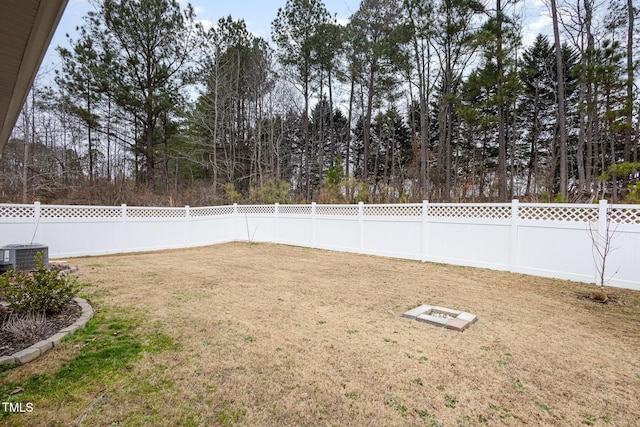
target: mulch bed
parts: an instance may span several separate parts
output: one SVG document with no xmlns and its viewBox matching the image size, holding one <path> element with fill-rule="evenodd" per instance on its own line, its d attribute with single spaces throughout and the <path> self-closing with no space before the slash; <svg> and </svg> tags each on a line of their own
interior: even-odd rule
<svg viewBox="0 0 640 427">
<path fill-rule="evenodd" d="M 72 301 L 57 314 L 47 315 L 46 320 L 46 326 L 41 334 L 28 336 L 17 336 L 13 333 L 5 330 L 1 327 L 6 318 L 12 313 L 11 309 L 5 306 L 0 307 L 0 356 L 10 356 L 19 351 L 23 350 L 40 341 L 48 338 L 68 326 L 74 323 L 81 315 L 81 310 L 77 303 Z"/>
</svg>

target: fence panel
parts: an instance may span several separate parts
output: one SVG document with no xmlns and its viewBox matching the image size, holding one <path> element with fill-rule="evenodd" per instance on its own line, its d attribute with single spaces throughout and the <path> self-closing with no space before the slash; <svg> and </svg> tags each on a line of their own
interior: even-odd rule
<svg viewBox="0 0 640 427">
<path fill-rule="evenodd" d="M 425 235 L 427 251 L 422 259 L 429 261 L 496 269 L 503 270 L 511 270 L 511 204 L 428 204 L 426 215 L 426 228 Z"/>
<path fill-rule="evenodd" d="M 236 205 L 236 211 L 237 211 L 235 220 L 236 240 L 256 242 L 275 242 L 275 209 L 275 205 Z"/>
<path fill-rule="evenodd" d="M 428 240 L 428 252 L 424 258 L 428 261 L 497 269 L 509 271 L 510 267 L 511 250 L 510 245 L 510 224 L 485 223 L 470 221 L 458 222 L 444 221 L 428 222 L 427 228 Z"/>
<path fill-rule="evenodd" d="M 422 244 L 421 240 L 422 226 L 422 222 L 420 217 L 382 217 L 374 218 L 365 216 L 363 220 L 362 229 L 362 248 L 361 252 L 367 254 L 407 259 L 418 260 L 422 259 Z"/>
<path fill-rule="evenodd" d="M 311 247 L 313 244 L 312 209 L 312 205 L 280 205 L 278 211 L 277 235 L 274 241 L 280 243 L 298 246 Z"/>
<path fill-rule="evenodd" d="M 316 219 L 315 236 L 315 247 L 324 249 L 351 252 L 358 252 L 359 248 L 359 221 L 357 216 L 337 217 L 318 216 Z"/>
<path fill-rule="evenodd" d="M 640 205 L 612 205 L 608 213 L 611 222 L 609 230 L 612 238 L 611 243 L 612 248 L 607 263 L 606 277 L 611 277 L 610 282 L 618 286 L 637 289 L 640 289 Z"/>
<path fill-rule="evenodd" d="M 188 246 L 201 246 L 229 242 L 237 240 L 235 229 L 236 221 L 233 206 L 219 206 L 215 207 L 189 208 L 188 238 Z"/>
<path fill-rule="evenodd" d="M 37 204 L 33 205 L 19 205 L 5 204 L 0 206 L 0 245 L 2 245 L 19 242 L 24 243 L 40 243 L 35 240 L 37 231 L 36 212 L 35 212 Z"/>
<path fill-rule="evenodd" d="M 607 205 L 529 204 L 514 202 L 505 204 L 433 204 L 371 205 L 246 205 L 172 208 L 113 206 L 69 206 L 0 204 L 0 244 L 37 242 L 48 245 L 51 257 L 91 255 L 198 246 L 239 240 L 282 243 L 293 245 L 481 267 L 589 282 L 594 282 L 597 274 L 592 254 L 593 242 L 589 231 L 604 233 L 608 224 L 613 237 L 605 275 L 611 285 L 640 289 L 640 205 Z"/>
</svg>

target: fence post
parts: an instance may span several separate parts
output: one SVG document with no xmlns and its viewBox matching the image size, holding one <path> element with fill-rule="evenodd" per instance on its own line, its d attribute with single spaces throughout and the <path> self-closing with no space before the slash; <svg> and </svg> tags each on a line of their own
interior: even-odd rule
<svg viewBox="0 0 640 427">
<path fill-rule="evenodd" d="M 121 204 L 121 212 L 122 236 L 121 241 L 122 239 L 122 252 L 126 252 L 127 250 L 127 205 L 125 204 Z"/>
<path fill-rule="evenodd" d="M 274 243 L 278 244 L 278 231 L 279 223 L 278 225 L 279 219 L 279 203 L 275 203 L 274 210 Z"/>
<path fill-rule="evenodd" d="M 426 262 L 428 258 L 428 241 L 429 237 L 428 228 L 428 201 L 423 199 L 422 206 L 422 225 L 421 248 L 421 261 Z"/>
<path fill-rule="evenodd" d="M 316 246 L 316 202 L 312 202 L 311 207 L 311 220 L 312 224 L 311 225 L 312 229 L 311 242 L 311 248 L 315 248 Z"/>
<path fill-rule="evenodd" d="M 191 241 L 190 236 L 190 207 L 189 205 L 185 205 L 185 217 L 186 223 L 185 227 L 186 231 L 185 236 L 185 244 L 187 248 L 191 246 L 190 241 Z"/>
<path fill-rule="evenodd" d="M 364 217 L 364 203 L 359 201 L 358 206 L 358 253 L 363 253 L 364 243 L 363 219 Z"/>
<path fill-rule="evenodd" d="M 510 223 L 511 221 L 510 234 L 510 258 L 509 263 L 510 267 L 509 271 L 514 272 L 518 271 L 518 222 L 519 216 L 518 212 L 519 206 L 519 199 L 513 199 L 511 206 L 511 216 Z"/>
</svg>

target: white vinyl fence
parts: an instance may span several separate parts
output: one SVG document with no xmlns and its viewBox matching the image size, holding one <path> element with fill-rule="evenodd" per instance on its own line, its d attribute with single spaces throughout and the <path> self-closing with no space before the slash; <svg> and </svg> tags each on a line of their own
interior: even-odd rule
<svg viewBox="0 0 640 427">
<path fill-rule="evenodd" d="M 299 246 L 486 268 L 595 283 L 597 274 L 593 256 L 593 242 L 589 231 L 604 233 L 608 222 L 614 239 L 605 270 L 610 285 L 640 290 L 640 205 L 609 205 L 605 200 L 596 205 L 519 203 L 515 201 L 503 204 L 436 204 L 432 203 L 381 205 L 247 205 L 171 208 L 119 206 L 69 206 L 0 204 L 0 245 L 15 243 L 41 243 L 49 246 L 50 257 L 54 258 L 192 247 L 235 241 L 272 242 Z"/>
</svg>

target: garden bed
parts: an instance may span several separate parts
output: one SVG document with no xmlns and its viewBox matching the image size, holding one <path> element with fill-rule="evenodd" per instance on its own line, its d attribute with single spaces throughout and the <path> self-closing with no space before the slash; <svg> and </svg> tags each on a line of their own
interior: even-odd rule
<svg viewBox="0 0 640 427">
<path fill-rule="evenodd" d="M 48 338 L 57 333 L 62 329 L 74 323 L 81 316 L 81 310 L 77 303 L 72 301 L 62 310 L 59 313 L 47 315 L 40 324 L 34 326 L 33 322 L 21 322 L 14 328 L 18 331 L 10 331 L 0 328 L 0 356 L 9 356 L 27 348 L 40 341 Z M 8 307 L 4 306 L 0 303 L 0 326 L 11 320 L 12 312 Z"/>
</svg>

